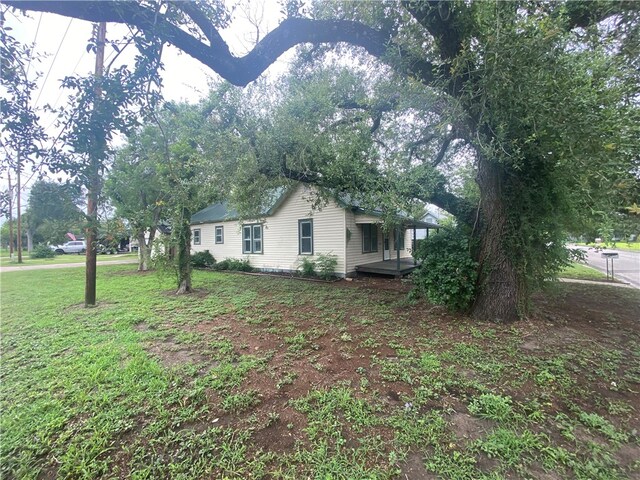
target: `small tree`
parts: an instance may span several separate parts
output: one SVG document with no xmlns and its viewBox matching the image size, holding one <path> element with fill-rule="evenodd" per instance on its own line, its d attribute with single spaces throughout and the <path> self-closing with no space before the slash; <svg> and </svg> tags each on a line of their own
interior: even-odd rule
<svg viewBox="0 0 640 480">
<path fill-rule="evenodd" d="M 18 263 L 22 263 L 21 175 L 25 164 L 34 162 L 42 153 L 42 143 L 48 138 L 39 122 L 39 117 L 31 102 L 31 96 L 36 87 L 35 81 L 29 78 L 25 65 L 33 56 L 32 48 L 21 44 L 13 38 L 5 27 L 4 12 L 0 12 L 0 57 L 1 65 L 0 84 L 3 88 L 3 94 L 0 98 L 0 108 L 3 124 L 0 137 L 0 156 L 3 160 L 0 164 L 0 171 L 14 171 L 16 175 L 16 182 L 15 189 L 17 213 L 17 241 Z M 13 191 L 8 191 L 8 201 L 11 206 Z M 12 213 L 9 211 L 9 223 L 12 224 Z"/>
<path fill-rule="evenodd" d="M 190 258 L 191 244 L 191 216 L 221 194 L 219 188 L 212 181 L 213 171 L 208 168 L 210 164 L 203 147 L 198 141 L 203 139 L 197 135 L 203 119 L 201 113 L 195 108 L 182 104 L 169 120 L 174 128 L 174 141 L 166 147 L 168 161 L 163 166 L 164 170 L 163 181 L 167 190 L 172 193 L 166 205 L 171 225 L 171 239 L 176 248 L 175 261 L 178 285 L 177 294 L 183 294 L 192 292 L 191 275 L 192 267 Z"/>
<path fill-rule="evenodd" d="M 82 203 L 82 192 L 78 185 L 71 183 L 62 183 L 43 180 L 38 180 L 32 185 L 29 196 L 27 212 L 25 214 L 29 244 L 32 245 L 34 236 L 40 241 L 59 243 L 64 239 L 67 232 L 79 232 L 84 217 L 80 207 Z"/>
<path fill-rule="evenodd" d="M 78 184 L 85 186 L 87 193 L 86 236 L 87 240 L 85 298 L 85 306 L 93 306 L 96 302 L 96 252 L 98 228 L 98 204 L 102 194 L 103 177 L 111 157 L 110 143 L 116 133 L 126 133 L 137 124 L 148 105 L 157 102 L 159 94 L 151 88 L 152 84 L 161 85 L 157 71 L 160 64 L 161 42 L 146 39 L 143 35 L 133 35 L 132 39 L 136 45 L 139 53 L 136 57 L 134 70 L 124 66 L 111 69 L 113 62 L 105 68 L 103 63 L 106 40 L 106 26 L 103 22 L 96 27 L 95 36 L 87 47 L 96 51 L 96 66 L 95 75 L 86 77 L 74 76 L 64 78 L 62 86 L 75 92 L 69 99 L 69 104 L 59 110 L 59 123 L 64 129 L 60 137 L 67 148 L 58 151 L 49 160 L 49 167 L 53 172 L 61 171 L 73 177 Z"/>
<path fill-rule="evenodd" d="M 168 103 L 154 114 L 153 121 L 146 124 L 136 137 L 132 137 L 127 148 L 131 148 L 136 139 L 146 138 L 144 153 L 154 166 L 157 179 L 158 192 L 165 192 L 156 202 L 161 204 L 163 215 L 171 227 L 171 250 L 175 250 L 174 264 L 177 278 L 177 294 L 191 293 L 191 235 L 190 220 L 194 213 L 216 199 L 220 199 L 224 188 L 223 166 L 227 159 L 225 146 L 228 132 L 224 123 L 219 117 L 211 115 L 220 97 L 224 95 L 227 87 L 221 86 L 216 94 L 196 105 Z M 148 192 L 149 198 L 154 198 L 153 184 L 147 189 L 141 185 L 144 192 Z"/>
<path fill-rule="evenodd" d="M 138 271 L 147 271 L 150 267 L 151 253 L 153 244 L 158 226 L 165 212 L 165 206 L 168 192 L 162 188 L 160 173 L 160 162 L 164 159 L 157 147 L 158 143 L 162 141 L 157 128 L 148 126 L 134 132 L 129 136 L 127 145 L 116 153 L 115 160 L 105 184 L 105 192 L 115 207 L 117 214 L 128 221 L 139 246 L 139 258 Z"/>
</svg>

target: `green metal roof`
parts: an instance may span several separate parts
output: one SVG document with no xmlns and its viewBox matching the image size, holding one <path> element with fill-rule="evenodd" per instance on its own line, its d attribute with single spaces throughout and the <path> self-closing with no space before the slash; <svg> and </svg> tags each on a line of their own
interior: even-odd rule
<svg viewBox="0 0 640 480">
<path fill-rule="evenodd" d="M 191 224 L 215 223 L 220 222 L 239 219 L 240 217 L 236 209 L 229 206 L 228 201 L 213 204 L 195 213 L 191 218 Z M 260 213 L 259 216 L 267 216 L 272 215 L 275 211 L 285 200 L 293 189 L 281 188 L 277 188 L 267 192 L 268 199 L 267 203 Z"/>
<path fill-rule="evenodd" d="M 220 222 L 228 220 L 233 220 L 238 218 L 238 212 L 234 209 L 229 207 L 227 202 L 213 204 L 195 213 L 191 218 L 191 224 L 209 223 Z"/>
<path fill-rule="evenodd" d="M 230 207 L 226 201 L 219 203 L 213 204 L 195 213 L 191 218 L 191 224 L 215 223 L 232 220 L 236 220 L 240 218 L 237 210 Z M 267 192 L 268 201 L 260 215 L 263 216 L 271 216 L 296 187 L 288 188 L 280 187 Z M 359 203 L 346 194 L 336 196 L 337 203 L 344 208 L 349 208 L 357 215 L 370 215 L 378 217 L 382 217 L 382 212 L 379 210 L 366 210 L 357 204 Z M 440 226 L 433 223 L 410 219 L 404 215 L 400 214 L 397 217 L 400 222 L 411 228 L 439 228 Z"/>
</svg>

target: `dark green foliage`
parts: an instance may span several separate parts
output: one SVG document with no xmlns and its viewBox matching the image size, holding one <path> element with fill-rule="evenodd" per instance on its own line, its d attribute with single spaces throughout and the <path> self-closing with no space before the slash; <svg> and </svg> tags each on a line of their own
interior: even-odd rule
<svg viewBox="0 0 640 480">
<path fill-rule="evenodd" d="M 327 254 L 319 254 L 315 262 L 316 267 L 318 271 L 318 275 L 325 280 L 329 280 L 335 276 L 335 269 L 337 265 L 337 258 L 335 255 Z"/>
<path fill-rule="evenodd" d="M 82 204 L 82 192 L 78 185 L 67 183 L 52 182 L 44 180 L 39 180 L 34 183 L 29 193 L 28 208 L 26 215 L 28 227 L 34 235 L 37 241 L 56 243 L 62 243 L 67 240 L 66 232 L 80 232 L 84 221 L 83 211 L 77 206 Z"/>
<path fill-rule="evenodd" d="M 316 274 L 316 269 L 315 271 L 316 264 L 313 259 L 312 259 L 308 257 L 304 257 L 301 262 L 300 269 L 301 272 L 303 276 L 315 276 Z"/>
<path fill-rule="evenodd" d="M 47 246 L 42 244 L 37 244 L 34 248 L 30 255 L 30 258 L 35 259 L 35 258 L 39 259 L 46 258 L 53 258 L 57 255 L 54 251 Z"/>
<path fill-rule="evenodd" d="M 229 258 L 216 263 L 212 266 L 214 270 L 222 271 L 226 270 L 233 271 L 238 271 L 251 272 L 255 269 L 250 265 L 249 260 L 244 260 Z"/>
<path fill-rule="evenodd" d="M 450 310 L 466 310 L 474 299 L 477 267 L 477 263 L 472 258 L 470 250 L 470 240 L 463 228 L 444 228 L 439 233 L 428 238 L 419 245 L 415 255 L 422 265 L 411 275 L 417 291 L 427 297 L 431 302 L 447 306 Z"/>
<path fill-rule="evenodd" d="M 191 261 L 192 267 L 197 268 L 209 268 L 213 267 L 216 261 L 212 254 L 207 250 L 201 252 L 197 252 L 191 255 Z"/>
<path fill-rule="evenodd" d="M 299 270 L 304 277 L 318 277 L 324 280 L 328 280 L 335 277 L 335 269 L 337 265 L 337 258 L 335 255 L 327 254 L 318 254 L 315 259 L 307 257 L 303 258 L 300 265 Z"/>
</svg>

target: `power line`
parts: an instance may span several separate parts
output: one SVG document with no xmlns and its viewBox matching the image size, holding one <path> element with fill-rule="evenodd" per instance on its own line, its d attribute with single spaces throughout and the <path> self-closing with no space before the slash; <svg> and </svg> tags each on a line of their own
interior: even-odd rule
<svg viewBox="0 0 640 480">
<path fill-rule="evenodd" d="M 26 76 L 25 80 L 28 81 L 28 76 L 32 60 L 36 42 L 42 19 L 43 14 L 41 11 L 37 26 L 34 38 L 30 52 L 28 63 L 26 71 Z"/>
<path fill-rule="evenodd" d="M 74 18 L 71 18 L 68 24 L 62 39 L 55 54 L 52 62 L 45 78 L 34 105 L 35 106 L 37 105 L 39 100 L 46 85 L 48 79 L 56 60 L 63 43 L 69 30 L 71 24 Z"/>
<path fill-rule="evenodd" d="M 78 67 L 80 63 L 86 54 L 87 52 L 85 48 L 82 53 L 80 57 L 75 65 L 71 74 L 72 77 L 75 74 Z M 56 107 L 62 95 L 64 94 L 65 90 L 61 89 L 60 88 L 60 92 L 54 103 L 51 108 L 53 108 L 52 109 Z M 45 132 L 49 130 L 57 120 L 57 118 L 53 118 L 55 119 L 45 128 Z"/>
</svg>

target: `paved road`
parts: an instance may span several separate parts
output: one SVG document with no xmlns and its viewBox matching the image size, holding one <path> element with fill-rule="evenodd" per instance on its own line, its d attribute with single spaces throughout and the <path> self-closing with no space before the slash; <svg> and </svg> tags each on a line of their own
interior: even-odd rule
<svg viewBox="0 0 640 480">
<path fill-rule="evenodd" d="M 615 279 L 622 281 L 627 282 L 636 288 L 640 288 L 640 252 L 605 249 L 604 252 L 614 252 L 618 253 L 618 258 L 613 259 L 613 267 Z M 587 263 L 591 266 L 601 271 L 606 273 L 606 259 L 602 258 L 601 251 L 597 251 L 593 249 L 586 250 L 587 256 Z M 608 261 L 611 269 L 611 260 Z"/>
<path fill-rule="evenodd" d="M 57 264 L 35 265 L 11 266 L 0 266 L 0 272 L 7 272 L 31 270 L 57 269 L 79 267 L 85 267 L 85 262 L 80 262 L 76 263 Z M 96 265 L 105 265 L 126 264 L 137 263 L 137 258 L 130 258 L 128 259 L 116 260 L 102 261 L 98 261 Z"/>
</svg>

